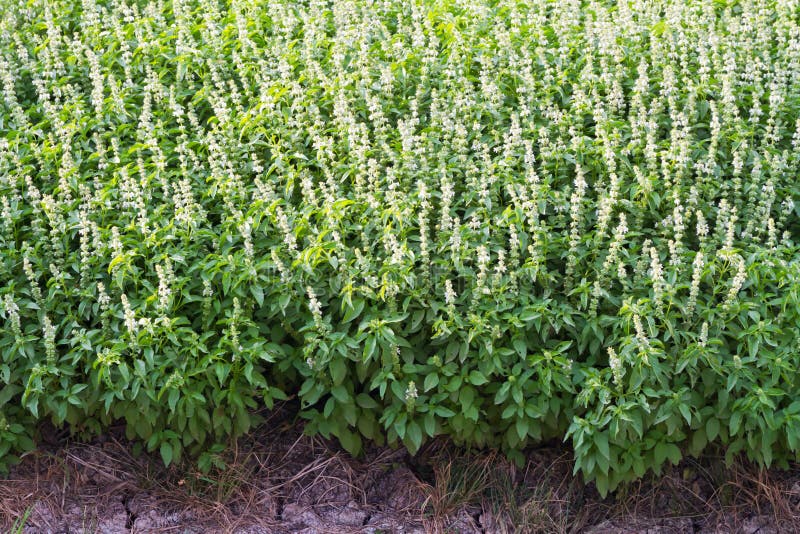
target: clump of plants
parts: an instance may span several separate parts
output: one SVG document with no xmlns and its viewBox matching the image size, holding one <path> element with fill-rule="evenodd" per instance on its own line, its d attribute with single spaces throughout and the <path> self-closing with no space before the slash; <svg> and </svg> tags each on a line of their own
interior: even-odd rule
<svg viewBox="0 0 800 534">
<path fill-rule="evenodd" d="M 767 465 L 796 459 L 800 445 L 800 296 L 798 248 L 800 233 L 800 28 L 795 1 L 485 1 L 405 2 L 397 0 L 294 1 L 138 0 L 0 0 L 0 466 L 33 446 L 37 422 L 48 420 L 81 435 L 95 435 L 117 421 L 168 464 L 247 432 L 277 399 L 297 398 L 309 431 L 335 437 L 354 454 L 368 441 L 403 445 L 413 452 L 437 434 L 471 446 L 500 448 L 514 458 L 529 444 L 556 437 L 572 443 L 576 468 L 602 492 L 714 444 Z"/>
</svg>

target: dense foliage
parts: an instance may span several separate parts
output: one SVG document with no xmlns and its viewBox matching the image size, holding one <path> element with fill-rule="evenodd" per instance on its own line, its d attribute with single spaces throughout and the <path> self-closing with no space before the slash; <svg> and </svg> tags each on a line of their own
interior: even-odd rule
<svg viewBox="0 0 800 534">
<path fill-rule="evenodd" d="M 450 1 L 348 0 L 333 2 L 178 0 L 0 0 L 0 301 L 0 464 L 32 446 L 38 421 L 48 420 L 88 436 L 118 422 L 168 463 L 248 431 L 275 399 L 298 398 L 309 431 L 335 437 L 356 453 L 365 439 L 418 449 L 428 438 L 441 434 L 467 445 L 500 447 L 514 457 L 526 445 L 553 438 L 571 440 L 578 469 L 602 491 L 715 444 L 765 464 L 795 459 L 800 451 L 800 259 L 800 18 L 797 1 Z"/>
</svg>

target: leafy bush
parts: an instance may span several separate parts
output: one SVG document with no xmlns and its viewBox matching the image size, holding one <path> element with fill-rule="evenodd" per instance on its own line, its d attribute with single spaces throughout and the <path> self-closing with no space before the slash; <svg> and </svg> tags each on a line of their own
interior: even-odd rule
<svg viewBox="0 0 800 534">
<path fill-rule="evenodd" d="M 32 0 L 26 3 L 0 0 L 0 133 L 0 291 L 3 327 L 0 337 L 0 464 L 32 446 L 37 422 L 45 420 L 89 436 L 118 421 L 168 463 L 248 431 L 277 399 L 298 398 L 309 431 L 334 437 L 355 454 L 366 440 L 404 445 L 413 452 L 432 436 L 445 435 L 465 445 L 498 447 L 515 457 L 528 444 L 554 438 L 572 440 L 577 468 L 603 492 L 715 443 L 767 465 L 797 458 L 800 447 L 800 289 L 798 176 L 800 157 L 800 30 L 796 1 L 524 2 L 283 1 L 149 0 Z"/>
</svg>

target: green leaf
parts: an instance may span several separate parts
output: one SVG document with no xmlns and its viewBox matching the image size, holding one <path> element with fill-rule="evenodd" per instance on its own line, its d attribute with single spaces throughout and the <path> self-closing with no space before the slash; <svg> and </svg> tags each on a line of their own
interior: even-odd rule
<svg viewBox="0 0 800 534">
<path fill-rule="evenodd" d="M 361 451 L 362 447 L 362 442 L 360 436 L 356 433 L 346 430 L 342 430 L 338 436 L 339 440 L 343 448 L 349 453 L 354 456 L 358 455 Z"/>
<path fill-rule="evenodd" d="M 733 437 L 738 433 L 742 420 L 742 416 L 741 412 L 734 412 L 731 416 L 729 423 L 730 436 Z"/>
<path fill-rule="evenodd" d="M 478 370 L 473 370 L 469 375 L 469 381 L 474 385 L 479 386 L 487 383 L 488 379 Z"/>
<path fill-rule="evenodd" d="M 527 418 L 518 418 L 515 423 L 516 432 L 520 440 L 525 439 L 528 434 L 529 428 L 529 422 Z"/>
<path fill-rule="evenodd" d="M 667 25 L 666 21 L 662 20 L 655 24 L 651 28 L 651 34 L 656 37 L 661 36 L 667 29 Z"/>
<path fill-rule="evenodd" d="M 331 389 L 331 393 L 334 398 L 339 402 L 345 404 L 352 402 L 350 396 L 346 388 L 342 385 L 337 385 Z"/>
<path fill-rule="evenodd" d="M 720 427 L 720 423 L 718 419 L 714 417 L 708 419 L 706 426 L 706 432 L 708 441 L 712 441 L 716 438 L 719 433 Z"/>
<path fill-rule="evenodd" d="M 365 393 L 361 393 L 356 396 L 356 402 L 361 408 L 370 410 L 378 408 L 379 404 L 371 397 Z"/>
<path fill-rule="evenodd" d="M 609 476 L 601 474 L 597 474 L 594 480 L 595 485 L 597 490 L 601 497 L 604 498 L 608 495 L 610 487 L 609 484 Z"/>
<path fill-rule="evenodd" d="M 163 441 L 160 446 L 160 454 L 164 462 L 165 466 L 169 466 L 172 461 L 173 457 L 173 451 L 172 447 L 168 441 Z"/>
<path fill-rule="evenodd" d="M 513 346 L 520 358 L 525 358 L 527 354 L 527 344 L 525 340 L 521 338 L 515 338 L 512 342 Z"/>
<path fill-rule="evenodd" d="M 662 465 L 668 459 L 675 465 L 680 462 L 681 456 L 680 449 L 674 444 L 661 442 L 656 445 L 654 452 L 654 457 L 656 465 Z"/>
<path fill-rule="evenodd" d="M 436 422 L 434 414 L 430 412 L 423 418 L 423 424 L 425 432 L 428 436 L 433 437 L 435 436 L 436 426 Z"/>
<path fill-rule="evenodd" d="M 359 431 L 365 437 L 369 439 L 375 439 L 379 436 L 376 435 L 377 427 L 374 419 L 370 417 L 363 416 L 358 418 L 357 423 L 357 427 Z"/>
<path fill-rule="evenodd" d="M 439 382 L 439 375 L 435 372 L 426 376 L 424 383 L 424 391 L 427 392 L 436 387 Z"/>
<path fill-rule="evenodd" d="M 686 404 L 681 403 L 680 405 L 679 403 L 679 410 L 688 424 L 691 425 L 692 415 L 691 417 L 691 412 L 689 408 Z"/>
<path fill-rule="evenodd" d="M 701 428 L 693 432 L 692 438 L 691 451 L 693 455 L 699 455 L 706 446 L 708 442 L 707 436 L 704 428 Z"/>
<path fill-rule="evenodd" d="M 375 336 L 369 336 L 366 341 L 362 357 L 364 362 L 366 362 L 372 357 L 375 352 L 376 344 L 377 344 L 377 340 Z"/>
<path fill-rule="evenodd" d="M 263 305 L 264 298 L 264 294 L 263 289 L 259 286 L 254 284 L 250 286 L 250 291 L 259 306 Z"/>
<path fill-rule="evenodd" d="M 331 377 L 333 384 L 337 386 L 343 383 L 344 380 L 347 375 L 347 365 L 341 358 L 337 358 L 330 362 L 329 367 Z"/>
<path fill-rule="evenodd" d="M 445 418 L 450 418 L 455 416 L 455 412 L 450 409 L 440 405 L 435 407 L 434 412 L 437 416 Z"/>
<path fill-rule="evenodd" d="M 228 364 L 221 362 L 217 362 L 215 365 L 215 372 L 220 385 L 224 386 L 226 382 L 226 379 L 230 371 L 230 367 Z"/>
<path fill-rule="evenodd" d="M 476 390 L 468 386 L 460 389 L 459 400 L 465 410 L 471 406 L 472 406 L 476 396 Z"/>
<path fill-rule="evenodd" d="M 602 456 L 607 460 L 611 459 L 610 453 L 610 449 L 607 435 L 603 433 L 597 433 L 594 438 L 594 443 L 597 449 Z"/>
<path fill-rule="evenodd" d="M 406 436 L 407 440 L 410 444 L 409 451 L 412 455 L 416 453 L 421 446 L 422 442 L 422 431 L 419 425 L 416 421 L 412 421 L 408 423 L 406 430 Z"/>
<path fill-rule="evenodd" d="M 364 308 L 365 304 L 363 299 L 358 298 L 353 300 L 352 307 L 348 306 L 342 321 L 345 324 L 350 322 L 360 316 Z"/>
</svg>

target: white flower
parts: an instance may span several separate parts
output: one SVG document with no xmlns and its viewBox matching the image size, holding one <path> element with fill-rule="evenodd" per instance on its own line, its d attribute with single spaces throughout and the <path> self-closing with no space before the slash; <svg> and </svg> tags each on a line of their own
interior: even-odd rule
<svg viewBox="0 0 800 534">
<path fill-rule="evenodd" d="M 615 230 L 609 249 L 608 255 L 606 257 L 601 270 L 601 276 L 603 276 L 610 271 L 614 264 L 617 263 L 619 253 L 623 245 L 625 237 L 628 231 L 626 214 L 620 212 L 619 219 L 619 223 Z"/>
<path fill-rule="evenodd" d="M 297 244 L 296 239 L 289 224 L 288 218 L 283 210 L 279 205 L 275 209 L 276 217 L 278 224 L 284 235 L 284 242 L 290 251 L 296 251 L 298 247 Z"/>
<path fill-rule="evenodd" d="M 649 273 L 654 292 L 655 300 L 659 306 L 663 295 L 664 285 L 663 270 L 657 249 L 653 246 L 649 248 L 650 262 L 650 269 Z"/>
<path fill-rule="evenodd" d="M 203 282 L 203 290 L 202 295 L 204 298 L 208 298 L 212 297 L 214 293 L 213 288 L 211 283 L 209 279 L 204 279 Z"/>
<path fill-rule="evenodd" d="M 696 230 L 698 237 L 702 240 L 708 235 L 709 229 L 707 222 L 701 210 L 698 209 L 696 212 L 697 221 Z"/>
<path fill-rule="evenodd" d="M 171 286 L 174 282 L 174 277 L 171 266 L 171 263 L 168 258 L 164 266 L 160 265 L 160 264 L 155 267 L 159 282 L 157 291 L 159 299 L 159 307 L 163 312 L 169 307 L 172 291 Z"/>
<path fill-rule="evenodd" d="M 3 301 L 4 307 L 5 312 L 10 316 L 18 313 L 19 309 L 11 294 L 6 294 Z"/>
<path fill-rule="evenodd" d="M 134 340 L 136 339 L 138 329 L 137 324 L 136 316 L 129 302 L 127 295 L 124 293 L 120 296 L 123 307 L 124 321 L 130 337 Z"/>
<path fill-rule="evenodd" d="M 107 293 L 104 284 L 101 282 L 97 282 L 97 291 L 98 295 L 97 299 L 99 306 L 100 304 L 101 309 L 105 310 L 109 307 L 111 300 L 110 296 Z"/>
<path fill-rule="evenodd" d="M 694 312 L 699 294 L 699 288 L 702 277 L 704 265 L 704 256 L 702 251 L 698 251 L 693 262 L 693 267 L 692 280 L 690 290 L 689 301 L 687 305 L 687 314 L 691 316 Z"/>
<path fill-rule="evenodd" d="M 637 339 L 642 348 L 649 349 L 650 347 L 649 338 L 644 328 L 641 318 L 638 314 L 634 314 L 633 317 L 634 325 Z"/>
<path fill-rule="evenodd" d="M 497 276 L 501 276 L 507 272 L 507 268 L 505 262 L 505 252 L 502 248 L 498 252 L 498 256 L 497 263 L 494 270 Z"/>
<path fill-rule="evenodd" d="M 11 327 L 16 337 L 22 336 L 21 324 L 19 314 L 19 308 L 11 294 L 5 294 L 3 300 L 3 305 L 6 315 L 11 322 Z"/>
<path fill-rule="evenodd" d="M 410 381 L 406 389 L 405 394 L 405 401 L 408 406 L 413 406 L 415 401 L 418 396 L 418 392 L 414 381 Z"/>
<path fill-rule="evenodd" d="M 56 328 L 52 323 L 47 315 L 43 315 L 43 326 L 42 326 L 44 337 L 44 341 L 47 361 L 49 365 L 55 365 L 57 357 L 55 342 Z"/>
<path fill-rule="evenodd" d="M 321 305 L 315 294 L 313 289 L 311 286 L 307 286 L 306 288 L 308 299 L 308 305 L 313 317 L 315 323 L 318 327 L 322 322 L 322 312 Z"/>
<path fill-rule="evenodd" d="M 708 339 L 708 330 L 709 326 L 708 322 L 704 321 L 701 326 L 701 331 L 699 337 L 698 343 L 701 347 L 705 347 L 707 343 Z"/>
<path fill-rule="evenodd" d="M 445 303 L 449 306 L 454 306 L 457 296 L 453 288 L 452 282 L 449 279 L 445 281 L 445 295 L 444 293 Z"/>
<path fill-rule="evenodd" d="M 609 366 L 611 369 L 614 382 L 617 386 L 621 386 L 625 371 L 623 367 L 622 362 L 613 347 L 608 347 L 607 351 L 609 359 Z"/>
<path fill-rule="evenodd" d="M 736 273 L 731 283 L 725 302 L 725 306 L 730 306 L 736 298 L 747 278 L 746 267 L 745 260 L 737 254 L 731 256 L 732 261 L 736 264 Z"/>
</svg>

